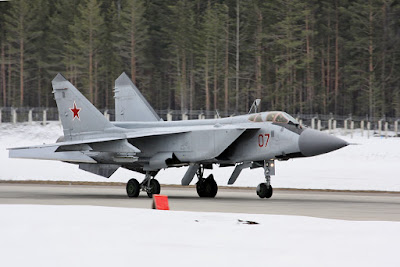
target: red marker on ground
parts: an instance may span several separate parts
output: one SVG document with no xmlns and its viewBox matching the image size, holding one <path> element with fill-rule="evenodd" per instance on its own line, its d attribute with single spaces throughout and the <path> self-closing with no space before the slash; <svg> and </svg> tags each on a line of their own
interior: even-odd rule
<svg viewBox="0 0 400 267">
<path fill-rule="evenodd" d="M 153 195 L 153 203 L 152 207 L 153 209 L 162 210 L 169 210 L 168 197 L 169 196 L 163 195 Z"/>
</svg>

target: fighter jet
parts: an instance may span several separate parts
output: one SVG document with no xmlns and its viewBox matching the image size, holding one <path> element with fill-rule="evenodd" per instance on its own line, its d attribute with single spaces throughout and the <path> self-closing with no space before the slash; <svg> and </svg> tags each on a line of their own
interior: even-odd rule
<svg viewBox="0 0 400 267">
<path fill-rule="evenodd" d="M 271 176 L 275 175 L 275 160 L 286 160 L 294 158 L 315 156 L 333 151 L 348 145 L 344 140 L 300 125 L 298 121 L 284 111 L 270 111 L 217 119 L 174 121 L 162 121 L 126 74 L 122 74 L 115 82 L 116 122 L 110 122 L 67 80 L 59 73 L 52 81 L 53 91 L 63 128 L 63 135 L 53 144 L 14 148 L 9 148 L 9 158 L 23 158 L 55 160 L 79 165 L 80 169 L 108 178 L 120 167 L 144 174 L 144 179 L 140 184 L 136 178 L 130 179 L 126 186 L 127 196 L 133 198 L 138 197 L 140 191 L 146 192 L 149 197 L 160 192 L 160 184 L 155 178 L 159 171 L 166 168 L 188 166 L 187 170 L 181 181 L 182 186 L 190 185 L 196 174 L 198 180 L 196 184 L 198 196 L 212 198 L 217 194 L 218 186 L 212 174 L 205 178 L 203 169 L 212 169 L 213 165 L 221 167 L 235 167 L 228 181 L 229 185 L 233 185 L 244 168 L 263 168 L 265 181 L 257 186 L 256 193 L 261 198 L 268 198 L 272 196 Z"/>
</svg>

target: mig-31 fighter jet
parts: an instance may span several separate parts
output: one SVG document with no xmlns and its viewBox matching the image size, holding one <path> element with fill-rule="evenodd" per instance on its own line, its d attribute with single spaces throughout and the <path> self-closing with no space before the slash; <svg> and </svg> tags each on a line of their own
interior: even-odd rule
<svg viewBox="0 0 400 267">
<path fill-rule="evenodd" d="M 258 185 L 256 191 L 259 198 L 268 198 L 272 196 L 271 176 L 276 174 L 274 160 L 287 160 L 293 158 L 314 156 L 330 152 L 348 145 L 344 140 L 300 125 L 298 121 L 288 114 L 281 111 L 263 112 L 225 118 L 198 120 L 172 121 L 162 121 L 125 73 L 116 80 L 115 89 L 116 122 L 110 122 L 67 80 L 59 73 L 52 81 L 53 91 L 62 125 L 64 135 L 53 144 L 16 148 L 10 148 L 9 154 L 10 158 L 23 158 L 56 160 L 79 165 L 80 169 L 109 178 L 120 167 L 145 174 L 144 180 L 140 183 L 134 177 L 128 181 L 126 189 L 128 197 L 138 197 L 140 191 L 145 191 L 149 197 L 160 192 L 160 183 L 154 178 L 160 170 L 165 168 L 189 166 L 181 182 L 182 186 L 189 185 L 196 174 L 198 180 L 196 184 L 197 193 L 201 197 L 216 197 L 218 187 L 212 175 L 203 178 L 204 169 L 212 169 L 213 164 L 217 164 L 221 167 L 236 166 L 227 184 L 233 185 L 243 168 L 264 168 L 265 182 Z"/>
</svg>

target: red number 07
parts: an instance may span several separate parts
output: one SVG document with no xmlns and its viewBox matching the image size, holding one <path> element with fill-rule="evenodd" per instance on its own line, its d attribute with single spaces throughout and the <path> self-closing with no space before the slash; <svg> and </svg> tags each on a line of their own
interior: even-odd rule
<svg viewBox="0 0 400 267">
<path fill-rule="evenodd" d="M 258 139 L 258 143 L 259 147 L 267 147 L 268 142 L 270 137 L 270 134 L 259 134 Z M 264 135 L 266 137 L 265 140 L 266 138 L 265 146 L 264 143 Z"/>
</svg>

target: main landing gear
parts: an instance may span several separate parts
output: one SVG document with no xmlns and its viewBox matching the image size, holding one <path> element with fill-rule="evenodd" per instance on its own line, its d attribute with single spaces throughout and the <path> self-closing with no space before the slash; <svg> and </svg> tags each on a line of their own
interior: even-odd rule
<svg viewBox="0 0 400 267">
<path fill-rule="evenodd" d="M 275 174 L 274 169 L 274 162 L 272 161 L 264 161 L 264 173 L 266 181 L 265 183 L 260 183 L 257 187 L 256 191 L 258 196 L 261 198 L 269 198 L 271 197 L 273 193 L 273 189 L 271 185 L 271 176 L 269 175 L 273 175 Z"/>
<path fill-rule="evenodd" d="M 198 177 L 198 181 L 196 184 L 196 189 L 199 196 L 200 197 L 210 198 L 214 198 L 216 195 L 218 191 L 218 187 L 216 182 L 212 174 L 207 177 L 208 178 L 203 178 L 204 171 L 204 167 L 200 166 L 196 173 L 197 177 Z"/>
<path fill-rule="evenodd" d="M 140 185 L 137 180 L 133 178 L 129 180 L 126 186 L 126 189 L 128 197 L 132 198 L 134 197 L 138 197 L 141 190 L 146 192 L 149 198 L 150 198 L 155 194 L 159 194 L 161 189 L 159 182 L 156 179 L 152 178 L 149 172 L 146 172 L 146 175 L 144 180 Z"/>
</svg>

